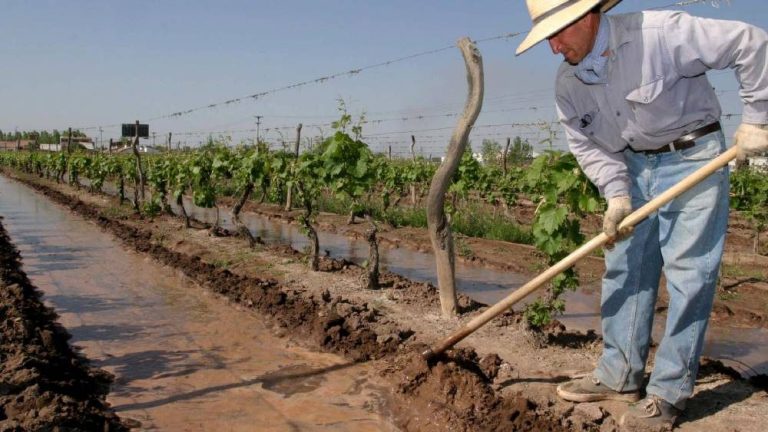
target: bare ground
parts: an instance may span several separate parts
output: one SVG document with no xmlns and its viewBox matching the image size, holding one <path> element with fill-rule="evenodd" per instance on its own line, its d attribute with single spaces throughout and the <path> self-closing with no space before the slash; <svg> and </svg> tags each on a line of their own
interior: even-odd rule
<svg viewBox="0 0 768 432">
<path fill-rule="evenodd" d="M 420 349 L 440 339 L 479 312 L 483 307 L 463 298 L 465 313 L 458 319 L 444 319 L 439 315 L 435 288 L 427 284 L 414 283 L 396 275 L 384 274 L 384 290 L 369 291 L 359 288 L 363 270 L 349 263 L 325 260 L 323 272 L 309 272 L 301 254 L 288 248 L 259 246 L 250 250 L 244 240 L 233 237 L 211 237 L 205 229 L 183 230 L 180 220 L 166 216 L 144 220 L 119 207 L 109 197 L 88 195 L 62 185 L 36 185 L 40 191 L 117 235 L 129 246 L 182 270 L 200 283 L 244 305 L 267 312 L 286 335 L 325 350 L 340 353 L 357 360 L 379 362 L 383 375 L 389 380 L 395 399 L 400 401 L 394 409 L 398 424 L 406 430 L 616 430 L 616 420 L 627 407 L 618 403 L 572 405 L 558 400 L 554 394 L 555 384 L 593 369 L 601 344 L 595 334 L 580 334 L 556 325 L 535 337 L 521 325 L 518 314 L 510 311 L 464 341 L 461 348 L 427 365 L 417 355 Z M 764 377 L 751 383 L 735 377 L 734 372 L 710 361 L 701 368 L 696 393 L 681 421 L 680 430 L 761 430 L 768 417 L 768 402 Z M 514 270 L 531 273 L 537 271 L 536 253 L 529 248 L 470 239 L 478 256 L 489 248 L 509 248 L 508 260 L 524 267 Z M 401 247 L 408 241 L 421 248 L 418 232 L 399 231 Z M 487 266 L 510 265 L 479 256 L 473 260 Z M 322 217 L 322 227 L 346 232 L 337 224 Z M 598 259 L 588 268 L 600 275 Z M 385 233 L 388 242 L 397 242 L 398 237 Z"/>
<path fill-rule="evenodd" d="M 21 258 L 0 222 L 0 431 L 6 432 L 25 431 L 123 431 L 128 429 L 112 411 L 105 401 L 113 377 L 106 372 L 89 366 L 87 359 L 72 350 L 68 343 L 70 334 L 57 323 L 57 314 L 42 303 L 39 293 L 21 269 Z"/>
</svg>

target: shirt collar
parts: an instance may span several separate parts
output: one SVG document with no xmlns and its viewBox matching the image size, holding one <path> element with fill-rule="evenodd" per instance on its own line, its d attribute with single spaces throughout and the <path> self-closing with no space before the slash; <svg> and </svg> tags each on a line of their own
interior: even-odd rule
<svg viewBox="0 0 768 432">
<path fill-rule="evenodd" d="M 612 52 L 611 57 L 615 56 L 616 51 L 625 44 L 631 42 L 633 39 L 632 31 L 624 25 L 619 25 L 617 16 L 604 14 L 602 18 L 607 18 L 610 26 L 610 38 L 609 47 Z"/>
</svg>

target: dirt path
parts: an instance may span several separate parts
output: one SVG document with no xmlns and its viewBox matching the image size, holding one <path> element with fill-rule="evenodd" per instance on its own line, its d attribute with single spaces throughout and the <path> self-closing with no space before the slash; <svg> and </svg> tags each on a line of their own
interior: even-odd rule
<svg viewBox="0 0 768 432">
<path fill-rule="evenodd" d="M 24 258 L 24 267 L 33 283 L 46 293 L 44 299 L 61 315 L 60 322 L 74 335 L 72 340 L 95 364 L 117 376 L 108 400 L 122 418 L 140 422 L 142 430 L 223 430 L 232 431 L 283 430 L 372 431 L 394 429 L 386 419 L 386 392 L 370 366 L 352 363 L 336 355 L 315 353 L 277 337 L 251 312 L 239 310 L 187 280 L 177 272 L 124 249 L 111 237 L 19 185 L 0 178 L 0 214 L 5 215 L 5 224 Z"/>
</svg>

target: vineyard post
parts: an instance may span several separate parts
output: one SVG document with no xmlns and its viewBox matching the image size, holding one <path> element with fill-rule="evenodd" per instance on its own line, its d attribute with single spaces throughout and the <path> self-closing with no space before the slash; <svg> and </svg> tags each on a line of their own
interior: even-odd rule
<svg viewBox="0 0 768 432">
<path fill-rule="evenodd" d="M 390 144 L 388 147 L 388 158 L 391 162 L 392 158 L 392 147 Z"/>
<path fill-rule="evenodd" d="M 172 132 L 169 132 L 168 135 L 168 141 L 167 148 L 169 152 L 172 150 Z"/>
<path fill-rule="evenodd" d="M 111 138 L 110 137 L 109 144 L 108 153 L 110 153 L 111 155 L 112 151 L 113 143 L 113 139 Z"/>
<path fill-rule="evenodd" d="M 72 127 L 68 128 L 68 134 L 67 149 L 67 153 L 70 154 L 71 154 L 72 142 Z"/>
<path fill-rule="evenodd" d="M 294 148 L 294 156 L 296 160 L 298 160 L 300 147 L 301 135 L 301 131 L 303 126 L 300 122 L 297 127 L 297 134 L 295 143 Z M 289 187 L 287 191 L 287 196 L 286 200 L 285 211 L 290 211 L 292 207 L 292 195 L 293 187 Z M 296 164 L 296 161 L 292 162 Z"/>
<path fill-rule="evenodd" d="M 476 46 L 470 39 L 466 37 L 457 42 L 465 62 L 469 89 L 464 111 L 458 121 L 450 141 L 445 159 L 433 177 L 427 199 L 427 218 L 430 237 L 435 255 L 442 314 L 445 318 L 454 316 L 458 313 L 455 283 L 455 261 L 454 248 L 449 217 L 445 214 L 445 195 L 450 183 L 458 168 L 460 160 L 466 148 L 470 131 L 481 110 L 484 90 L 484 82 L 482 58 Z"/>
<path fill-rule="evenodd" d="M 138 181 L 137 187 L 139 191 L 140 202 L 134 204 L 138 207 L 139 209 L 141 204 L 143 204 L 145 197 L 145 182 L 140 153 L 138 148 L 139 144 L 139 126 L 140 124 L 139 120 L 136 120 L 135 125 L 135 134 L 132 147 L 136 162 Z"/>
<path fill-rule="evenodd" d="M 503 174 L 506 175 L 507 173 L 507 159 L 510 145 L 511 139 L 510 137 L 507 137 L 505 148 L 503 152 L 503 158 L 502 156 L 503 163 L 502 168 L 503 166 Z"/>
<path fill-rule="evenodd" d="M 294 149 L 294 155 L 297 159 L 298 158 L 300 149 L 301 135 L 301 131 L 303 126 L 300 122 L 297 126 L 297 132 L 295 144 Z"/>
</svg>

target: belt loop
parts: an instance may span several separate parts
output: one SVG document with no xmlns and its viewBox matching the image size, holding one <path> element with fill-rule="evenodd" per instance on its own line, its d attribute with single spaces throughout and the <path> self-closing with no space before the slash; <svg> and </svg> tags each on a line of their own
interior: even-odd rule
<svg viewBox="0 0 768 432">
<path fill-rule="evenodd" d="M 669 145 L 670 151 L 672 152 L 676 151 L 676 150 L 674 142 L 671 142 Z"/>
</svg>

